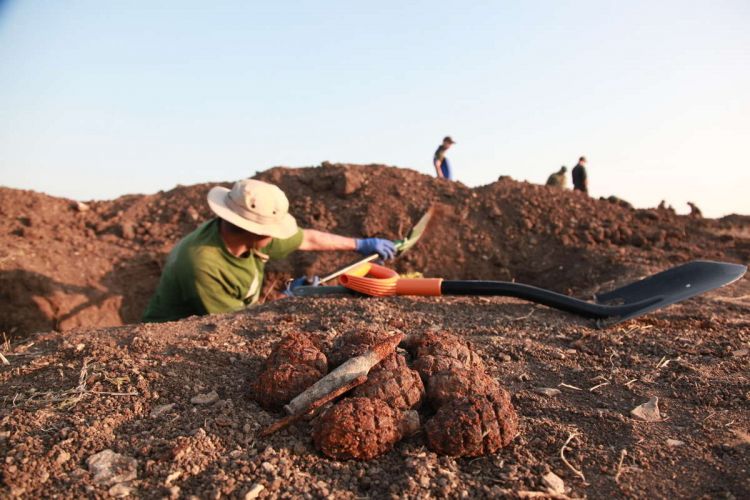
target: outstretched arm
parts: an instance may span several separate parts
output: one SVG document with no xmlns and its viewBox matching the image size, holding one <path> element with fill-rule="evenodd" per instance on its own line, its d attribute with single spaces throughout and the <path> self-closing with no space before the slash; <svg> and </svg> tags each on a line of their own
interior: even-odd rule
<svg viewBox="0 0 750 500">
<path fill-rule="evenodd" d="M 353 238 L 342 236 L 331 233 L 310 229 L 303 229 L 303 238 L 298 250 L 304 250 L 313 251 L 320 250 L 324 251 L 339 250 L 356 250 L 356 240 Z"/>
<path fill-rule="evenodd" d="M 356 239 L 311 229 L 304 229 L 302 242 L 298 249 L 301 250 L 320 250 L 324 251 L 339 250 L 353 250 L 365 255 L 370 255 L 376 253 L 383 259 L 389 259 L 394 257 L 396 253 L 396 249 L 393 242 L 389 240 L 378 238 L 372 238 Z"/>
</svg>

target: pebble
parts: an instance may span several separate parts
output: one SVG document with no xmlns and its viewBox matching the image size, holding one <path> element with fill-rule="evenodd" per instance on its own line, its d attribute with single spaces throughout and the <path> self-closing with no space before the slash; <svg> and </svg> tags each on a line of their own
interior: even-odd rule
<svg viewBox="0 0 750 500">
<path fill-rule="evenodd" d="M 674 439 L 667 439 L 666 442 L 668 446 L 672 447 L 683 446 L 685 443 L 683 441 Z"/>
<path fill-rule="evenodd" d="M 167 413 L 175 407 L 175 403 L 171 403 L 169 404 L 165 404 L 154 407 L 150 413 L 150 418 L 157 418 L 162 415 Z"/>
<path fill-rule="evenodd" d="M 60 450 L 60 451 L 55 461 L 56 464 L 61 465 L 68 461 L 71 457 L 69 453 L 64 450 Z"/>
<path fill-rule="evenodd" d="M 251 487 L 244 495 L 244 500 L 252 500 L 258 497 L 265 488 L 262 484 L 258 483 L 254 483 Z"/>
<path fill-rule="evenodd" d="M 654 396 L 649 401 L 638 406 L 631 411 L 631 415 L 641 420 L 652 422 L 662 421 L 658 406 L 658 397 Z"/>
<path fill-rule="evenodd" d="M 212 392 L 197 395 L 191 398 L 190 402 L 194 404 L 205 405 L 214 403 L 219 400 L 219 394 L 215 391 L 210 391 Z"/>
<path fill-rule="evenodd" d="M 564 481 L 558 476 L 553 472 L 550 471 L 542 477 L 542 483 L 546 486 L 549 493 L 562 495 L 565 494 L 565 488 Z"/>
<path fill-rule="evenodd" d="M 119 454 L 110 449 L 106 449 L 89 457 L 87 460 L 89 471 L 93 476 L 93 482 L 96 484 L 111 485 L 136 479 L 137 475 L 137 462 L 134 458 Z"/>
<path fill-rule="evenodd" d="M 129 496 L 132 492 L 132 488 L 128 485 L 124 483 L 119 483 L 109 488 L 108 492 L 110 496 L 117 498 L 121 498 Z"/>
<path fill-rule="evenodd" d="M 560 390 L 555 388 L 539 387 L 540 388 L 535 388 L 534 391 L 535 392 L 544 396 L 549 397 L 553 397 L 557 396 L 561 394 Z"/>
</svg>

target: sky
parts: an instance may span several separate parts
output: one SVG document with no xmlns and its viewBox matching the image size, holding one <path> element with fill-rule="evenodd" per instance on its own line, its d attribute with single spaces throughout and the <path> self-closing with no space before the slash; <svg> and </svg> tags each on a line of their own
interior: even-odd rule
<svg viewBox="0 0 750 500">
<path fill-rule="evenodd" d="M 274 166 L 312 166 L 330 162 L 397 165 L 433 175 L 432 155 L 445 134 L 457 140 L 449 154 L 457 180 L 474 187 L 492 182 L 502 175 L 541 184 L 562 165 L 572 168 L 581 154 L 587 156 L 591 196 L 618 196 L 640 207 L 652 207 L 665 200 L 683 214 L 692 200 L 709 216 L 750 212 L 750 6 L 748 0 L 682 1 L 408 1 L 190 1 L 0 0 L 0 185 L 82 200 L 109 199 L 127 193 L 151 193 L 193 183 L 233 181 Z"/>
</svg>

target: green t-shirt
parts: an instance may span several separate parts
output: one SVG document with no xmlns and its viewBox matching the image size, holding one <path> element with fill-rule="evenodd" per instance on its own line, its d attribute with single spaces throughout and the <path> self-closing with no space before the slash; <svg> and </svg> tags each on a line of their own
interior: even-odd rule
<svg viewBox="0 0 750 500">
<path fill-rule="evenodd" d="M 214 219 L 205 223 L 182 239 L 169 254 L 157 289 L 150 301 L 143 316 L 143 322 L 172 321 L 190 316 L 235 311 L 257 301 L 261 291 L 266 260 L 284 258 L 302 244 L 303 233 L 301 229 L 288 239 L 275 239 L 259 251 L 253 251 L 248 257 L 237 257 L 228 252 L 219 233 L 219 219 Z"/>
</svg>

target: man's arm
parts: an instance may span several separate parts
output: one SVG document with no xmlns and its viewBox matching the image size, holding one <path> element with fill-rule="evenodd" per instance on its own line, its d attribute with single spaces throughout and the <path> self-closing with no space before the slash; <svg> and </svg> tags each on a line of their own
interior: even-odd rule
<svg viewBox="0 0 750 500">
<path fill-rule="evenodd" d="M 338 250 L 353 250 L 364 255 L 370 255 L 376 253 L 384 260 L 393 258 L 397 252 L 393 242 L 389 240 L 378 238 L 372 238 L 356 239 L 316 230 L 304 229 L 302 238 L 302 242 L 298 248 L 300 250 L 321 250 L 325 251 Z"/>
<path fill-rule="evenodd" d="M 331 233 L 310 229 L 303 229 L 303 239 L 298 249 L 301 250 L 313 251 L 320 250 L 324 251 L 329 250 L 348 250 L 352 251 L 356 249 L 356 240 L 353 238 L 342 236 Z"/>
</svg>

